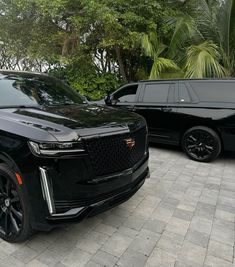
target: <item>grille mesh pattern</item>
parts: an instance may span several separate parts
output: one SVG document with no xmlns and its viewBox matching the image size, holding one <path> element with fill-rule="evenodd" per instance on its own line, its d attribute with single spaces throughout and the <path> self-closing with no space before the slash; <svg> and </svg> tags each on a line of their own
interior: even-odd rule
<svg viewBox="0 0 235 267">
<path fill-rule="evenodd" d="M 124 134 L 98 138 L 89 139 L 84 142 L 85 147 L 88 152 L 95 175 L 98 176 L 118 172 L 133 167 L 137 162 L 141 160 L 144 155 L 145 151 L 146 139 L 146 132 L 145 128 L 143 128 L 133 133 Z M 135 145 L 133 148 L 129 148 L 124 140 L 129 138 L 133 138 L 135 141 Z"/>
</svg>

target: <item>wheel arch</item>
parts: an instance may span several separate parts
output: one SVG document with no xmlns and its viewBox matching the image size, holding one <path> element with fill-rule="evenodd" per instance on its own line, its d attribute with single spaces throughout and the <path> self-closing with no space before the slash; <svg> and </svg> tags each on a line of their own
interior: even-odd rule
<svg viewBox="0 0 235 267">
<path fill-rule="evenodd" d="M 20 174 L 20 171 L 17 165 L 13 159 L 6 153 L 2 152 L 0 152 L 0 163 L 4 163 L 6 164 L 16 172 L 19 172 Z"/>
</svg>

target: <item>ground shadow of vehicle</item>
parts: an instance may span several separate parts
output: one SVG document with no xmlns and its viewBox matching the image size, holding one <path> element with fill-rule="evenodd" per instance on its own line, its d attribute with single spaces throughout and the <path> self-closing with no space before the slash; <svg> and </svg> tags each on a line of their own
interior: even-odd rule
<svg viewBox="0 0 235 267">
<path fill-rule="evenodd" d="M 161 149 L 164 150 L 168 152 L 172 151 L 174 153 L 178 153 L 176 152 L 183 153 L 183 151 L 180 146 L 174 146 L 166 144 L 161 144 L 150 142 L 149 145 L 150 149 L 151 148 Z M 218 159 L 231 159 L 231 160 L 235 159 L 235 152 L 229 151 L 222 151 L 219 156 Z M 185 157 L 187 158 L 186 154 Z"/>
</svg>

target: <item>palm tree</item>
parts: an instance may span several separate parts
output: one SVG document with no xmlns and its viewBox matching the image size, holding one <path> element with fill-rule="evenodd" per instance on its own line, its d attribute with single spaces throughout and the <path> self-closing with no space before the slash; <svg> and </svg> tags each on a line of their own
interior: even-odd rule
<svg viewBox="0 0 235 267">
<path fill-rule="evenodd" d="M 235 75 L 235 0 L 214 1 L 204 0 L 187 0 L 182 4 L 183 11 L 179 11 L 177 16 L 168 20 L 168 25 L 174 28 L 169 51 L 171 52 L 169 55 L 178 62 L 179 60 L 179 56 L 185 60 L 185 65 L 186 77 L 221 77 Z M 186 51 L 185 56 L 182 55 L 182 46 Z"/>
<path fill-rule="evenodd" d="M 172 70 L 175 76 L 182 76 L 182 70 L 185 77 L 193 78 L 212 77 L 226 77 L 235 75 L 235 0 L 185 0 L 178 3 L 182 8 L 177 8 L 176 12 L 172 17 L 165 19 L 165 23 L 172 32 L 171 39 L 168 46 L 163 45 L 159 39 L 157 33 L 153 32 L 147 34 L 143 34 L 142 39 L 142 46 L 146 55 L 152 58 L 153 62 L 150 78 L 158 78 L 162 76 L 172 76 Z"/>
<path fill-rule="evenodd" d="M 144 51 L 146 56 L 150 57 L 153 61 L 151 72 L 149 77 L 150 79 L 159 78 L 166 75 L 166 71 L 175 73 L 176 72 L 180 72 L 180 69 L 174 61 L 168 58 L 162 56 L 163 52 L 165 51 L 167 47 L 163 44 L 160 41 L 158 37 L 156 32 L 150 32 L 147 34 L 142 34 L 141 39 L 141 45 Z"/>
</svg>

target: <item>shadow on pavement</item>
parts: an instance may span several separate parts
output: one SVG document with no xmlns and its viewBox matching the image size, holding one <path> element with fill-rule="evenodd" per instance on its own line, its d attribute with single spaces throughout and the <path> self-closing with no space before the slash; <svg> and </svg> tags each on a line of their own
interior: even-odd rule
<svg viewBox="0 0 235 267">
<path fill-rule="evenodd" d="M 182 152 L 182 150 L 180 146 L 171 145 L 163 144 L 159 144 L 150 142 L 149 145 L 150 148 L 156 148 L 165 150 L 170 152 L 171 151 L 178 152 L 176 151 L 181 152 Z M 219 158 L 224 159 L 235 159 L 235 152 L 229 151 L 222 151 L 219 157 Z"/>
</svg>

